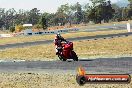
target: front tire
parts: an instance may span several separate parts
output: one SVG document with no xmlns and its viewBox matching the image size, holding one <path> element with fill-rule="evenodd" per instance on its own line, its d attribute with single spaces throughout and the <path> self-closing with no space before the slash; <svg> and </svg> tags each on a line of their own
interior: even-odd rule
<svg viewBox="0 0 132 88">
<path fill-rule="evenodd" d="M 66 60 L 63 56 L 59 55 L 58 54 L 58 58 L 62 61 L 66 61 Z"/>
</svg>

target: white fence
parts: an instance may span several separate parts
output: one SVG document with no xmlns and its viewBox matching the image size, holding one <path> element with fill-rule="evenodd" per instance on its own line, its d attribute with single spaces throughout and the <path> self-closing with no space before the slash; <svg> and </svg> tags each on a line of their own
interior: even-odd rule
<svg viewBox="0 0 132 88">
<path fill-rule="evenodd" d="M 80 30 L 77 28 L 71 28 L 73 29 L 68 29 L 56 30 L 50 31 L 36 32 L 30 32 L 24 33 L 26 32 L 19 34 L 21 33 L 17 34 L 19 33 L 13 35 L 15 36 L 28 35 L 44 35 L 53 34 L 62 33 L 75 32 Z"/>
<path fill-rule="evenodd" d="M 45 35 L 52 34 L 61 33 L 65 33 L 79 31 L 79 29 L 78 28 L 74 28 L 72 29 L 68 29 L 56 30 L 50 31 L 36 32 L 32 32 L 28 33 L 30 32 L 24 33 L 22 32 L 18 33 L 8 34 L 0 34 L 0 37 L 5 37 L 5 38 L 9 37 L 13 37 L 27 35 Z"/>
<path fill-rule="evenodd" d="M 6 37 L 4 38 L 13 37 L 13 35 L 11 34 L 0 34 L 0 37 Z"/>
</svg>

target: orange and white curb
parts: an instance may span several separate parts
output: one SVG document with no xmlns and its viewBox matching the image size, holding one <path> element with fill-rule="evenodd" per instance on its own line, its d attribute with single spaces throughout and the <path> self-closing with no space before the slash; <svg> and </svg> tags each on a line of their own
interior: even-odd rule
<svg viewBox="0 0 132 88">
<path fill-rule="evenodd" d="M 83 85 L 87 83 L 97 83 L 95 84 L 102 83 L 130 83 L 131 81 L 131 76 L 128 74 L 86 74 L 85 70 L 83 69 L 85 68 L 79 67 L 78 69 L 78 73 L 76 77 L 76 80 L 79 85 Z"/>
</svg>

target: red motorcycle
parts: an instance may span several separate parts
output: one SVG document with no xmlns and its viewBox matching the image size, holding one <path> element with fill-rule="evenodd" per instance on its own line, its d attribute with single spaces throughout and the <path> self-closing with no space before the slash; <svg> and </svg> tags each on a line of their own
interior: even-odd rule
<svg viewBox="0 0 132 88">
<path fill-rule="evenodd" d="M 58 54 L 57 54 L 60 60 L 62 61 L 66 61 L 68 59 L 73 59 L 74 61 L 78 61 L 78 58 L 76 54 L 73 50 L 73 42 L 66 41 L 65 43 L 60 43 L 62 44 L 62 48 L 60 48 Z"/>
</svg>

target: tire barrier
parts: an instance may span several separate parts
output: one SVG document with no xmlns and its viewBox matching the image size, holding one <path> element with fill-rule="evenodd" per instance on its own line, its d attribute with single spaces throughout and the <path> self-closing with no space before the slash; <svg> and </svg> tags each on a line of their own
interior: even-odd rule
<svg viewBox="0 0 132 88">
<path fill-rule="evenodd" d="M 50 31 L 38 32 L 38 34 L 47 34 L 45 35 L 52 34 L 62 33 L 75 32 L 80 30 L 77 28 L 74 28 L 70 29 L 66 29 L 58 30 Z M 33 35 L 35 35 L 34 32 Z"/>
<path fill-rule="evenodd" d="M 58 30 L 50 31 L 38 32 L 34 32 L 20 33 L 15 33 L 11 34 L 14 36 L 12 37 L 24 35 L 28 36 L 33 35 L 46 35 L 53 34 L 62 33 L 75 32 L 80 30 L 77 28 L 73 28 L 71 29 L 66 29 Z"/>
<path fill-rule="evenodd" d="M 51 34 L 62 33 L 75 32 L 80 30 L 78 28 L 74 28 L 72 29 L 65 29 L 52 31 L 46 31 L 41 34 Z"/>
</svg>

